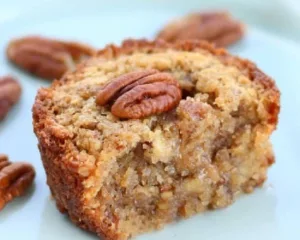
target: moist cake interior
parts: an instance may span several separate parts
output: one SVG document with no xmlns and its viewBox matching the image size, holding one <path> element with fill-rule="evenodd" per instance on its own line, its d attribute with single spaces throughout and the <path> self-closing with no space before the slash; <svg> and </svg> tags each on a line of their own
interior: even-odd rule
<svg viewBox="0 0 300 240">
<path fill-rule="evenodd" d="M 233 202 L 237 195 L 243 192 L 251 192 L 253 188 L 262 184 L 266 178 L 266 170 L 274 160 L 271 146 L 268 139 L 276 124 L 271 118 L 269 111 L 273 93 L 261 84 L 250 79 L 234 66 L 226 66 L 219 60 L 205 51 L 193 52 L 167 50 L 163 52 L 154 52 L 150 54 L 135 53 L 106 61 L 95 59 L 73 75 L 67 75 L 63 80 L 64 84 L 57 84 L 51 95 L 52 99 L 45 102 L 57 126 L 72 135 L 73 151 L 77 152 L 80 165 L 79 174 L 83 177 L 84 193 L 81 197 L 87 213 L 97 217 L 105 229 L 116 231 L 125 238 L 161 227 L 166 223 L 182 217 L 187 217 L 207 209 L 222 208 Z M 169 72 L 179 81 L 184 97 L 176 109 L 160 115 L 137 120 L 121 120 L 113 116 L 110 111 L 110 106 L 101 107 L 96 105 L 95 97 L 99 88 L 112 79 L 126 73 L 147 68 Z"/>
</svg>

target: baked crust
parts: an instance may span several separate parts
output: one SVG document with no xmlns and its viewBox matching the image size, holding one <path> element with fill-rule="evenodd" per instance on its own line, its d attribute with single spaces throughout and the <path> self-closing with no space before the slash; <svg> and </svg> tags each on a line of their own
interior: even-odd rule
<svg viewBox="0 0 300 240">
<path fill-rule="evenodd" d="M 123 42 L 121 46 L 113 45 L 115 44 L 108 45 L 103 49 L 98 51 L 97 57 L 106 60 L 110 60 L 125 55 L 130 55 L 136 52 L 143 52 L 150 53 L 158 51 L 162 51 L 165 49 L 171 49 L 180 51 L 195 52 L 203 50 L 215 56 L 224 64 L 228 66 L 235 66 L 251 80 L 261 85 L 265 90 L 270 92 L 269 97 L 270 102 L 275 103 L 270 105 L 270 123 L 277 125 L 278 121 L 278 116 L 280 109 L 279 101 L 280 97 L 280 93 L 273 79 L 258 68 L 256 64 L 251 61 L 232 55 L 224 48 L 217 48 L 212 44 L 206 41 L 188 40 L 190 41 L 180 41 L 173 43 L 169 43 L 160 39 L 153 41 L 151 41 L 144 39 L 139 40 L 129 39 Z M 79 65 L 74 73 L 80 75 L 82 69 L 94 63 L 93 58 Z M 54 85 L 58 86 L 63 84 L 67 81 L 71 81 L 75 78 L 70 78 L 67 73 L 62 79 L 55 82 Z"/>
<path fill-rule="evenodd" d="M 84 192 L 84 187 L 83 183 L 85 179 L 79 172 L 82 164 L 78 158 L 79 152 L 72 140 L 73 136 L 63 128 L 59 127 L 49 112 L 49 108 L 44 104 L 51 99 L 56 88 L 74 80 L 79 78 L 86 67 L 94 64 L 96 59 L 91 59 L 80 65 L 73 73 L 68 73 L 60 80 L 55 81 L 49 89 L 43 88 L 39 90 L 33 108 L 33 124 L 35 133 L 39 141 L 39 148 L 45 170 L 47 174 L 47 181 L 58 208 L 62 212 L 68 214 L 71 220 L 81 228 L 94 232 L 108 240 L 121 239 L 127 239 L 127 235 L 113 230 L 110 226 L 111 223 L 100 222 L 91 209 L 84 208 L 86 203 L 81 197 Z M 278 121 L 278 115 L 280 107 L 279 102 L 280 94 L 273 80 L 257 68 L 255 64 L 247 60 L 232 56 L 225 49 L 217 49 L 207 42 L 189 41 L 172 44 L 164 42 L 160 40 L 155 41 L 139 40 L 126 40 L 120 47 L 113 45 L 109 45 L 97 53 L 97 60 L 102 59 L 104 61 L 118 58 L 125 55 L 130 55 L 137 52 L 149 53 L 156 52 L 162 52 L 168 49 L 190 52 L 204 51 L 215 56 L 228 66 L 235 66 L 251 80 L 258 83 L 268 94 L 268 124 L 275 128 Z M 274 162 L 274 158 L 270 157 L 268 164 L 270 165 Z M 254 184 L 257 185 L 262 184 L 264 179 Z"/>
</svg>

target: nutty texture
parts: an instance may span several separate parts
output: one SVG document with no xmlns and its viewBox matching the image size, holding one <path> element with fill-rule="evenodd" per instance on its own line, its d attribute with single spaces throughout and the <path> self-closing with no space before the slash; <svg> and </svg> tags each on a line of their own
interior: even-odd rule
<svg viewBox="0 0 300 240">
<path fill-rule="evenodd" d="M 95 50 L 91 47 L 80 43 L 74 42 L 61 41 L 39 36 L 28 36 L 12 40 L 8 45 L 7 50 L 7 57 L 12 63 L 30 73 L 39 77 L 51 80 L 60 78 L 66 72 L 74 69 L 76 65 L 83 60 L 91 56 L 95 53 Z"/>
<path fill-rule="evenodd" d="M 280 105 L 280 94 L 273 80 L 262 72 L 252 62 L 232 56 L 223 49 L 217 49 L 206 42 L 189 41 L 172 44 L 163 41 L 127 40 L 120 46 L 110 45 L 98 52 L 97 56 L 80 65 L 75 72 L 68 74 L 48 88 L 44 88 L 39 91 L 33 108 L 34 130 L 38 138 L 40 151 L 47 176 L 47 182 L 60 211 L 67 213 L 72 221 L 82 228 L 96 233 L 103 239 L 123 240 L 141 233 L 161 228 L 170 222 L 207 210 L 225 207 L 233 203 L 240 194 L 251 192 L 266 180 L 268 167 L 275 161 L 269 137 L 276 127 Z M 169 73 L 186 92 L 185 96 L 173 110 L 139 119 L 121 120 L 114 116 L 108 107 L 98 105 L 95 99 L 100 87 L 107 86 L 114 79 L 129 73 L 150 69 Z M 104 98 L 113 100 L 119 93 L 128 92 L 125 86 L 121 86 L 117 91 L 113 91 Z M 135 83 L 126 83 L 127 89 L 135 89 L 128 86 Z M 119 87 L 117 83 L 112 89 Z"/>
<path fill-rule="evenodd" d="M 243 37 L 243 26 L 238 22 L 232 19 L 230 15 L 226 12 L 199 12 L 190 14 L 172 22 L 167 25 L 158 33 L 157 38 L 162 39 L 166 41 L 173 42 L 180 40 L 189 40 L 194 39 L 201 40 L 205 40 L 215 44 L 217 46 L 221 47 L 225 47 L 234 43 Z"/>
<path fill-rule="evenodd" d="M 35 175 L 34 168 L 30 164 L 22 162 L 11 163 L 6 155 L 0 154 L 0 212 L 5 206 L 5 205 L 17 197 L 22 196 L 31 185 L 34 179 Z"/>
<path fill-rule="evenodd" d="M 0 121 L 4 119 L 12 107 L 18 102 L 21 95 L 21 87 L 17 80 L 10 76 L 3 76 L 5 77 L 0 77 Z"/>
<path fill-rule="evenodd" d="M 118 117 L 123 118 L 137 119 L 147 117 L 154 114 L 158 114 L 169 111 L 177 105 L 181 98 L 181 91 L 179 87 L 178 81 L 173 78 L 169 73 L 162 73 L 153 69 L 146 70 L 129 73 L 118 77 L 114 79 L 101 89 L 97 96 L 96 101 L 101 107 L 113 99 L 116 99 L 112 106 L 111 110 L 112 114 Z"/>
</svg>

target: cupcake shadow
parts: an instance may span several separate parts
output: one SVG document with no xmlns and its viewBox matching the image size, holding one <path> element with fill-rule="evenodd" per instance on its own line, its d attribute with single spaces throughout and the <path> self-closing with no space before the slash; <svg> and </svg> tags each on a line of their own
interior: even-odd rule
<svg viewBox="0 0 300 240">
<path fill-rule="evenodd" d="M 55 201 L 48 197 L 45 200 L 43 213 L 38 235 L 38 239 L 45 240 L 62 239 L 85 240 L 89 240 L 87 239 L 93 240 L 100 239 L 97 236 L 81 229 L 73 224 L 67 215 L 61 214 L 57 209 L 55 205 Z"/>
</svg>

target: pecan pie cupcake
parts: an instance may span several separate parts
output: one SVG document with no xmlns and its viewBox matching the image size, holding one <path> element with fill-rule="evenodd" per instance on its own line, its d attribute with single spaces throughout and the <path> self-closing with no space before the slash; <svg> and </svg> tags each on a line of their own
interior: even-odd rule
<svg viewBox="0 0 300 240">
<path fill-rule="evenodd" d="M 109 45 L 94 57 L 77 67 L 75 72 L 66 74 L 60 81 L 55 81 L 51 87 L 39 90 L 33 109 L 33 124 L 39 143 L 39 148 L 47 175 L 47 182 L 60 211 L 68 214 L 72 221 L 82 228 L 96 233 L 105 239 L 127 239 L 132 236 L 159 228 L 179 218 L 186 218 L 196 213 L 211 209 L 223 208 L 233 203 L 239 194 L 251 192 L 265 181 L 268 167 L 275 161 L 269 137 L 276 127 L 280 105 L 280 94 L 274 82 L 251 62 L 229 55 L 224 49 L 216 49 L 206 42 L 186 42 L 171 44 L 161 41 L 127 40 L 120 46 Z"/>
</svg>

